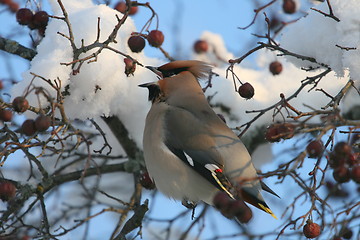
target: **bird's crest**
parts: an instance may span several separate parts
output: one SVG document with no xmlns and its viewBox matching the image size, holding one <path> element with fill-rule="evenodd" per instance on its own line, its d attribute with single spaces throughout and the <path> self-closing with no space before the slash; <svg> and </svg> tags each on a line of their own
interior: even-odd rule
<svg viewBox="0 0 360 240">
<path fill-rule="evenodd" d="M 195 60 L 187 60 L 185 61 L 176 61 L 165 64 L 157 68 L 162 73 L 164 77 L 170 77 L 174 75 L 178 74 L 184 71 L 188 71 L 190 72 L 198 79 L 206 77 L 211 71 L 212 67 L 208 64 L 204 62 Z"/>
</svg>

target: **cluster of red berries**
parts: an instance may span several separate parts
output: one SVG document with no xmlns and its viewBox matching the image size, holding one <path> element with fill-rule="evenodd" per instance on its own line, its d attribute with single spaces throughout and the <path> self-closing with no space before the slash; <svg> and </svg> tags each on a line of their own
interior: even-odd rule
<svg viewBox="0 0 360 240">
<path fill-rule="evenodd" d="M 15 13 L 19 8 L 19 4 L 15 2 L 14 2 L 11 0 L 0 0 L 0 4 L 2 4 L 7 5 L 10 11 Z"/>
<path fill-rule="evenodd" d="M 34 120 L 32 119 L 28 119 L 24 121 L 21 127 L 21 132 L 27 136 L 31 136 L 35 134 L 37 132 L 41 132 L 45 131 L 50 127 L 51 123 L 51 118 L 48 116 L 41 114 Z M 12 103 L 12 106 L 15 111 L 19 113 L 23 113 L 24 112 L 29 108 L 29 104 L 26 98 L 21 96 L 19 96 L 14 99 Z"/>
<path fill-rule="evenodd" d="M 8 201 L 15 197 L 16 192 L 16 188 L 14 184 L 12 182 L 8 181 L 6 181 L 0 180 L 0 199 L 3 201 Z"/>
<path fill-rule="evenodd" d="M 46 11 L 38 11 L 34 14 L 30 9 L 26 8 L 20 8 L 16 13 L 16 17 L 17 21 L 20 25 L 24 25 L 28 26 L 31 30 L 37 29 L 42 36 L 44 36 L 46 26 L 47 26 L 49 20 L 49 16 Z"/>
<path fill-rule="evenodd" d="M 215 196 L 213 200 L 214 206 L 226 217 L 230 219 L 235 218 L 241 222 L 242 223 L 247 223 L 251 220 L 252 216 L 252 212 L 250 208 L 246 205 L 244 201 L 240 200 L 236 200 L 230 199 L 230 197 L 224 192 L 218 192 Z"/>
<path fill-rule="evenodd" d="M 348 143 L 344 142 L 338 142 L 335 146 L 332 152 L 329 154 L 328 159 L 329 166 L 334 169 L 333 174 L 334 179 L 339 183 L 344 183 L 350 181 L 351 179 L 357 183 L 360 183 L 360 157 L 359 153 L 354 153 L 352 147 Z"/>
<path fill-rule="evenodd" d="M 126 12 L 127 6 L 125 1 L 121 1 L 116 4 L 115 3 L 114 9 L 124 14 Z M 129 15 L 135 15 L 137 12 L 138 11 L 138 7 L 136 6 L 131 6 L 129 11 Z"/>
<path fill-rule="evenodd" d="M 289 123 L 277 123 L 270 125 L 267 129 L 266 128 L 265 139 L 270 142 L 278 142 L 282 139 L 288 139 L 293 137 L 295 132 L 295 127 L 293 124 Z"/>
<path fill-rule="evenodd" d="M 35 134 L 37 132 L 43 132 L 47 130 L 51 125 L 51 118 L 48 116 L 41 114 L 34 120 L 32 119 L 28 119 L 24 121 L 21 127 L 21 132 L 27 136 L 31 136 Z"/>
<path fill-rule="evenodd" d="M 164 35 L 161 31 L 157 30 L 151 30 L 148 35 L 137 34 L 133 34 L 128 40 L 128 45 L 132 52 L 133 52 L 137 53 L 142 51 L 146 45 L 144 37 L 146 37 L 147 40 L 150 45 L 157 48 L 161 46 L 164 41 Z"/>
</svg>

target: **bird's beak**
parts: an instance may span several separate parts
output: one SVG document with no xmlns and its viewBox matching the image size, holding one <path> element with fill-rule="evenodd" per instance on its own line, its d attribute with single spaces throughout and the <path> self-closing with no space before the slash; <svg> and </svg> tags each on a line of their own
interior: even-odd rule
<svg viewBox="0 0 360 240">
<path fill-rule="evenodd" d="M 150 66 L 145 66 L 146 68 L 153 72 L 157 75 L 160 80 L 161 78 L 162 80 L 163 76 L 162 72 L 158 70 L 158 68 Z"/>
</svg>

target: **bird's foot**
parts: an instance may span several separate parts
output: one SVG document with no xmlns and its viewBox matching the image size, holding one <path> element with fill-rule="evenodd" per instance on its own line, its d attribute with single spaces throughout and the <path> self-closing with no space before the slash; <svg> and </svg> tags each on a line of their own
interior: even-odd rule
<svg viewBox="0 0 360 240">
<path fill-rule="evenodd" d="M 183 201 L 182 199 L 182 205 L 189 209 L 195 209 L 195 208 L 197 205 L 197 203 L 184 199 Z"/>
</svg>

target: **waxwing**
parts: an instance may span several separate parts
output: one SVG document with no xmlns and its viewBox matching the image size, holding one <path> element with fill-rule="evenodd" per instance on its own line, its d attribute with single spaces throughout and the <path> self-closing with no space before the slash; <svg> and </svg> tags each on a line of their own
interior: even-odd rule
<svg viewBox="0 0 360 240">
<path fill-rule="evenodd" d="M 168 63 L 157 68 L 148 67 L 160 76 L 159 81 L 138 85 L 142 87 L 147 87 L 149 91 L 149 101 L 153 102 L 146 119 L 143 141 L 144 158 L 148 172 L 159 190 L 168 197 L 190 203 L 202 201 L 213 206 L 213 198 L 218 191 L 225 191 L 232 199 L 241 199 L 270 214 L 275 217 L 260 193 L 261 189 L 269 192 L 277 196 L 269 187 L 259 180 L 247 149 L 241 141 L 218 116 L 210 106 L 197 79 L 207 76 L 211 69 L 209 65 L 200 61 L 190 60 L 188 61 L 176 61 Z"/>
</svg>

